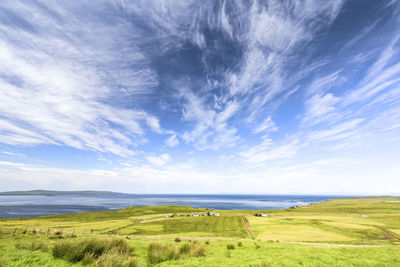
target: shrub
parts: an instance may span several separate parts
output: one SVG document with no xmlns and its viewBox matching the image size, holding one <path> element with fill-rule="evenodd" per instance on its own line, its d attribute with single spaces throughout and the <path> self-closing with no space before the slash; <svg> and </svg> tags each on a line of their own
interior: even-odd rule
<svg viewBox="0 0 400 267">
<path fill-rule="evenodd" d="M 243 246 L 242 242 L 239 241 L 237 245 L 238 247 L 242 247 Z"/>
<path fill-rule="evenodd" d="M 261 247 L 259 244 L 255 243 L 255 248 L 258 249 Z"/>
<path fill-rule="evenodd" d="M 227 247 L 228 250 L 234 250 L 235 248 L 236 247 L 232 244 L 228 244 Z"/>
<path fill-rule="evenodd" d="M 205 244 L 208 245 L 210 244 L 210 241 L 205 241 Z"/>
<path fill-rule="evenodd" d="M 181 242 L 181 239 L 178 237 L 176 237 L 175 240 L 175 242 Z"/>
</svg>

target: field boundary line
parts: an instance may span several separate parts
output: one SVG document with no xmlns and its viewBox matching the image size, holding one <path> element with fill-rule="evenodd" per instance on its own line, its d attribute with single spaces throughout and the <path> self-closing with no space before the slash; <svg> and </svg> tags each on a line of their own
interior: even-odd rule
<svg viewBox="0 0 400 267">
<path fill-rule="evenodd" d="M 245 225 L 246 231 L 249 237 L 254 240 L 255 239 L 251 233 L 251 231 L 255 230 L 251 227 L 251 226 L 247 218 L 246 217 L 246 216 L 239 214 L 239 216 L 242 216 L 243 221 Z"/>
</svg>

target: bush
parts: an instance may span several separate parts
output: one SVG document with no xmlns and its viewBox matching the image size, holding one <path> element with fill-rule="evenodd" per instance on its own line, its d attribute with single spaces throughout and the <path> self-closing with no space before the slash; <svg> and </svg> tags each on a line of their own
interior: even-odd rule
<svg viewBox="0 0 400 267">
<path fill-rule="evenodd" d="M 210 241 L 205 241 L 205 244 L 208 245 L 210 244 Z"/>
<path fill-rule="evenodd" d="M 175 242 L 181 242 L 181 240 L 178 236 L 176 239 L 175 237 Z"/>
<path fill-rule="evenodd" d="M 236 247 L 232 244 L 228 244 L 227 247 L 228 250 L 234 250 L 235 248 Z"/>
<path fill-rule="evenodd" d="M 48 247 L 46 243 L 42 242 L 38 242 L 35 241 L 28 243 L 18 243 L 14 246 L 18 249 L 23 249 L 32 250 L 30 251 L 38 250 L 47 251 Z"/>
<path fill-rule="evenodd" d="M 242 242 L 239 241 L 237 245 L 238 247 L 242 247 L 243 246 Z"/>
<path fill-rule="evenodd" d="M 255 243 L 255 248 L 258 249 L 261 247 L 259 244 Z"/>
<path fill-rule="evenodd" d="M 52 251 L 53 258 L 61 258 L 74 263 L 82 261 L 85 255 L 90 258 L 89 253 L 94 259 L 98 258 L 104 254 L 109 253 L 120 255 L 126 255 L 131 253 L 132 249 L 125 240 L 119 239 L 106 240 L 100 239 L 86 239 L 79 242 L 66 241 L 55 244 Z"/>
</svg>

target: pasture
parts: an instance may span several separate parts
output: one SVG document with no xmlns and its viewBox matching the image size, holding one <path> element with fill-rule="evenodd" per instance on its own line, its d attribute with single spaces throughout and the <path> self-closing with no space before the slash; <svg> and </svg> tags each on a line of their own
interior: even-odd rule
<svg viewBox="0 0 400 267">
<path fill-rule="evenodd" d="M 0 219 L 0 266 L 98 266 L 400 266 L 400 198 L 385 197 L 335 199 L 307 206 L 281 210 L 243 211 L 218 211 L 221 216 L 191 216 L 195 214 L 204 214 L 210 210 L 179 206 L 135 207 L 114 211 L 81 213 L 22 219 Z M 54 251 L 65 251 L 71 251 L 73 247 L 78 250 L 75 262 L 67 261 L 68 257 L 57 256 Z M 101 243 L 108 244 L 119 244 L 118 251 L 110 245 L 98 252 Z M 266 217 L 255 216 L 256 213 L 268 213 Z M 92 250 L 97 247 L 96 255 Z"/>
</svg>

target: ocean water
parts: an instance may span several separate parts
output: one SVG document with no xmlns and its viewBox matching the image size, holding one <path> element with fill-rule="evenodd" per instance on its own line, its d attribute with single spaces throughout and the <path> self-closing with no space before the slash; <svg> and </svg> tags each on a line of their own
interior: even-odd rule
<svg viewBox="0 0 400 267">
<path fill-rule="evenodd" d="M 297 205 L 300 206 L 323 201 L 329 198 L 336 198 L 340 196 L 292 195 L 170 195 L 156 194 L 148 195 L 126 194 L 119 194 L 115 195 L 98 195 L 94 196 L 82 195 L 42 196 L 23 195 L 13 196 L 0 195 L 0 218 L 19 218 L 71 213 L 91 211 L 100 211 L 121 209 L 126 207 L 135 206 L 177 205 L 186 206 L 190 206 L 196 208 L 205 208 L 225 210 L 248 210 L 279 209 L 286 208 Z"/>
</svg>

